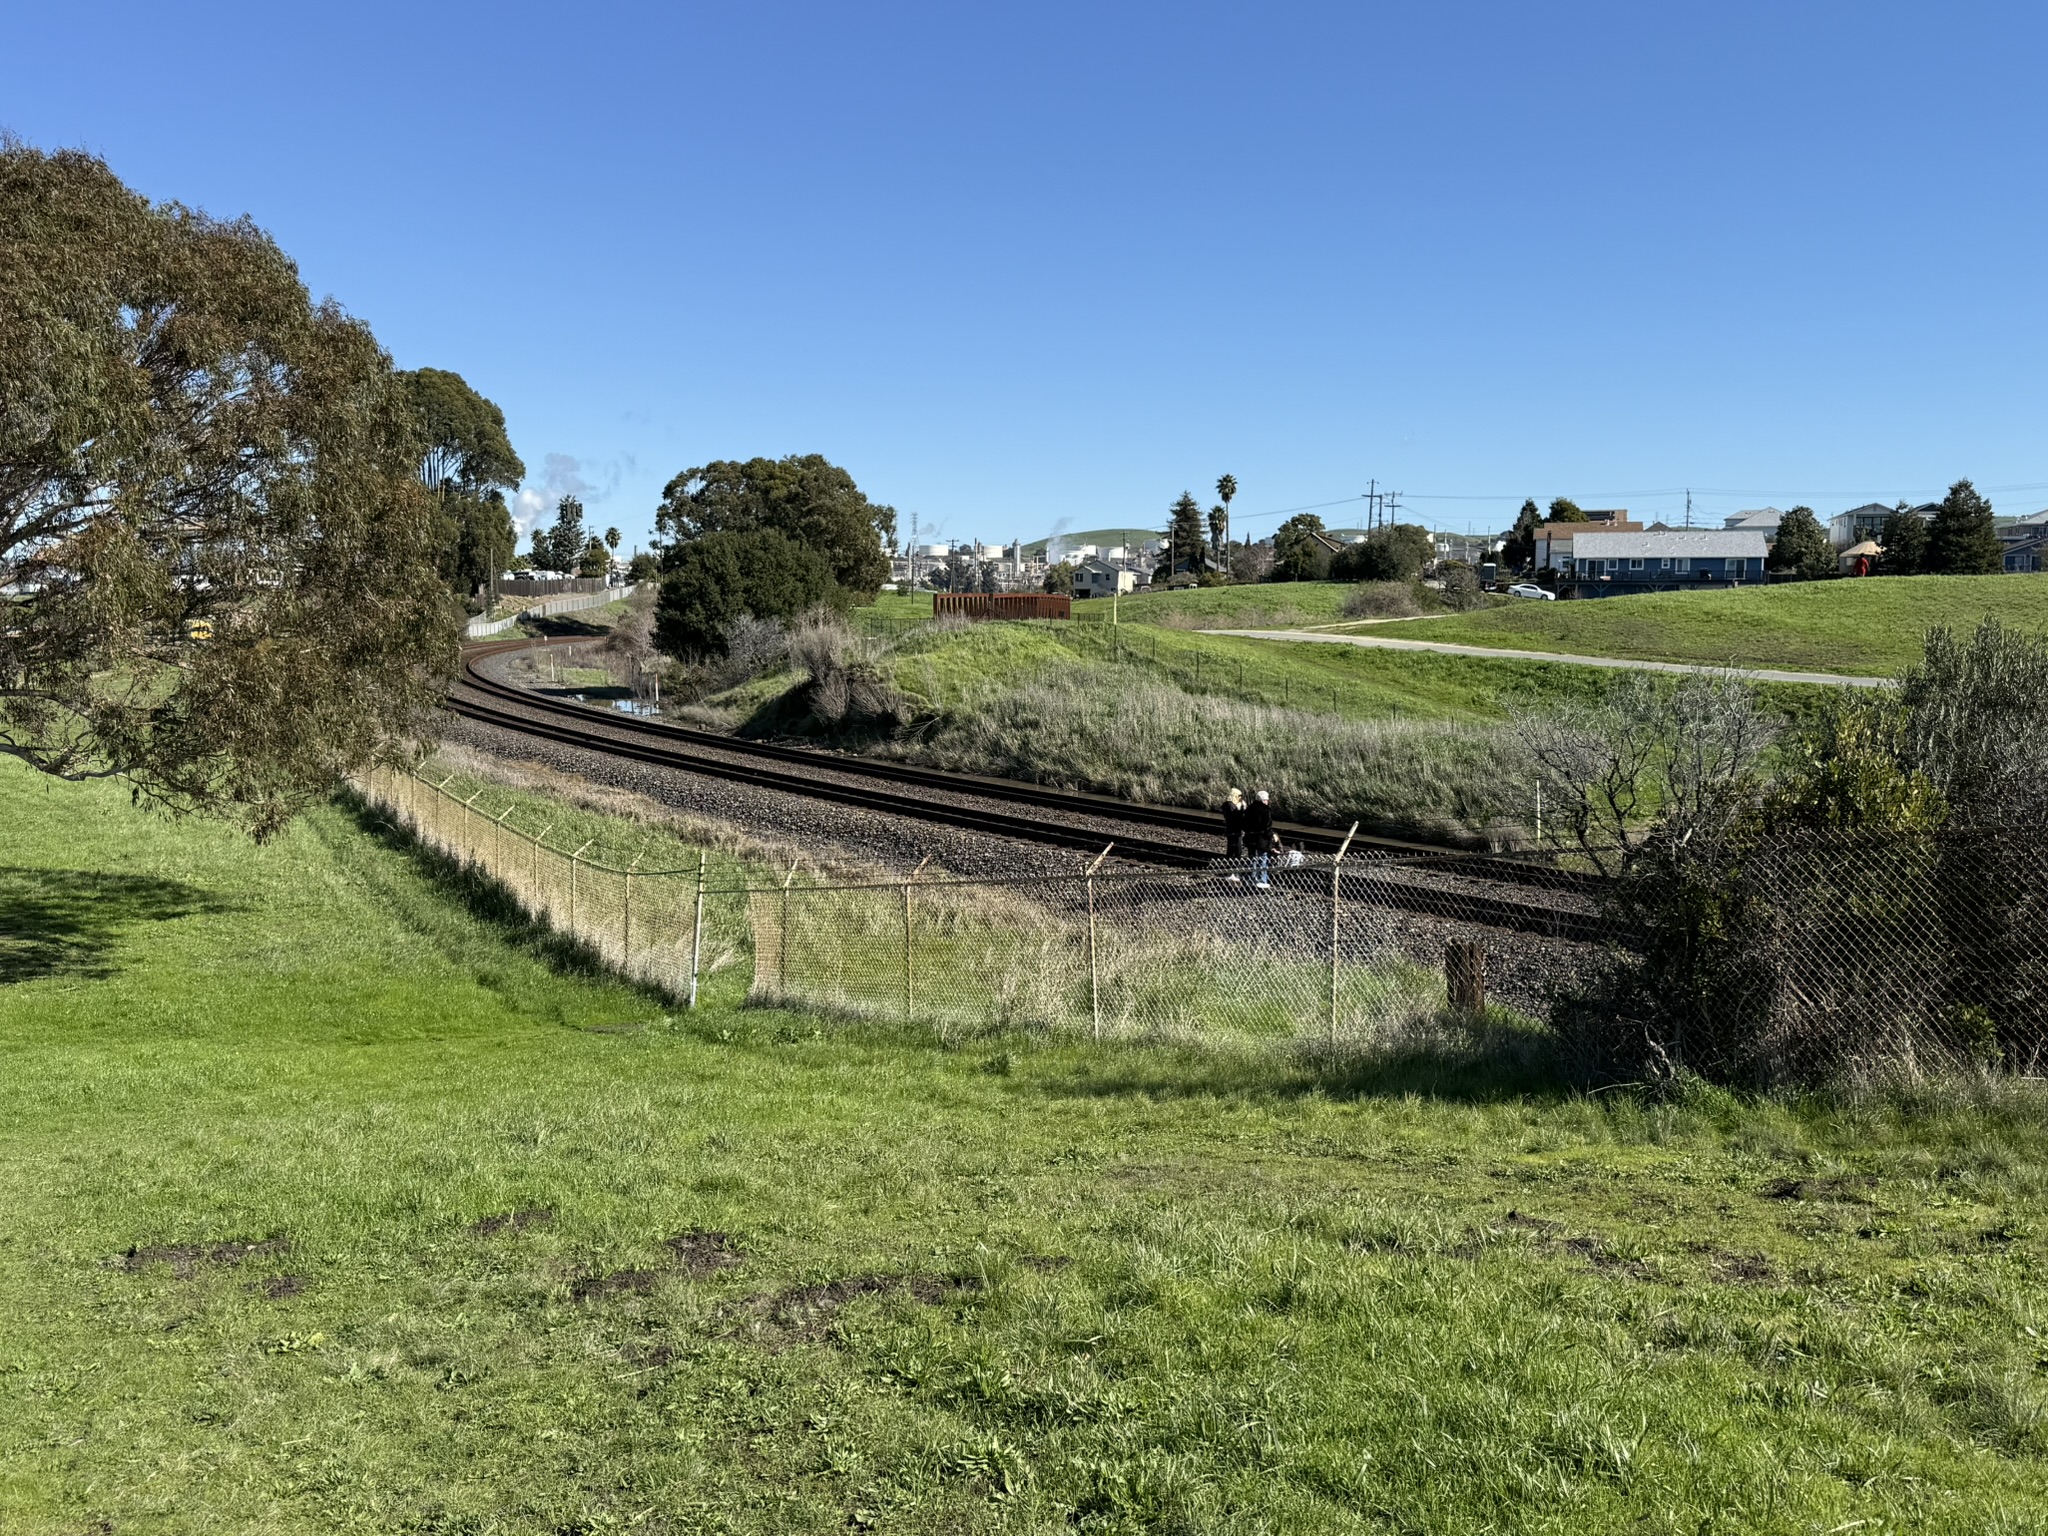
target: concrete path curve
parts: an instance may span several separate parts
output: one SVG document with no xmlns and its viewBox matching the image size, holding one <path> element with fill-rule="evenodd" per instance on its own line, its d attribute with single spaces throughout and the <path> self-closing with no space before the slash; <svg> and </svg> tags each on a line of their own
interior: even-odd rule
<svg viewBox="0 0 2048 1536">
<path fill-rule="evenodd" d="M 1700 673 L 1729 673 L 1753 681 L 1868 688 L 1888 686 L 1895 681 L 1891 678 L 1769 669 L 1749 669 L 1577 655 L 1369 636 L 1298 631 L 1249 630 L 1213 630 L 1208 633 L 1287 642 L 1335 644 L 1485 658 L 1562 663 L 1610 669 L 1639 670 L 1679 674 Z"/>
</svg>

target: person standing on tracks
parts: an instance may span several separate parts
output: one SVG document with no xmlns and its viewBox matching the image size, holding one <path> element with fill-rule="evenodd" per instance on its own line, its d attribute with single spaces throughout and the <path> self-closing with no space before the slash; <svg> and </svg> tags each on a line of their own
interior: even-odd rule
<svg viewBox="0 0 2048 1536">
<path fill-rule="evenodd" d="M 1255 889 L 1270 889 L 1270 860 L 1275 841 L 1274 824 L 1269 791 L 1260 788 L 1245 811 L 1243 836 L 1250 854 Z"/>
<path fill-rule="evenodd" d="M 1241 789 L 1233 786 L 1229 791 L 1222 813 L 1223 827 L 1226 838 L 1226 860 L 1241 861 L 1245 855 L 1245 820 L 1248 813 L 1248 807 Z M 1241 877 L 1234 872 L 1228 877 L 1233 883 Z"/>
</svg>

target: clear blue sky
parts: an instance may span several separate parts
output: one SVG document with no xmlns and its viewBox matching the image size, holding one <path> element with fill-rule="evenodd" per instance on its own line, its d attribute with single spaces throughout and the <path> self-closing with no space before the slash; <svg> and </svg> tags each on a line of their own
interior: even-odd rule
<svg viewBox="0 0 2048 1536">
<path fill-rule="evenodd" d="M 12 6 L 0 124 L 41 146 L 87 146 L 148 195 L 256 218 L 300 263 L 310 285 L 368 320 L 402 366 L 450 367 L 503 405 L 537 497 L 580 486 L 593 517 L 644 540 L 663 481 L 706 458 L 821 451 L 873 494 L 952 537 L 1161 522 L 1175 494 L 1238 476 L 1238 529 L 1269 532 L 1279 511 L 1392 484 L 1429 523 L 1502 527 L 1525 494 L 1676 516 L 1688 484 L 1703 517 L 1743 507 L 1930 497 L 1967 474 L 2007 513 L 2048 506 L 2048 131 L 2040 107 L 2048 13 L 2041 5 L 1066 5 L 93 5 Z"/>
</svg>

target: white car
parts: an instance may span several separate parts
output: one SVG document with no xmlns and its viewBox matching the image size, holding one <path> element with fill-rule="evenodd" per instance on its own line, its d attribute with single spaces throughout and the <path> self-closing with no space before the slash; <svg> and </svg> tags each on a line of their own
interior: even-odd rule
<svg viewBox="0 0 2048 1536">
<path fill-rule="evenodd" d="M 1530 582 L 1511 586 L 1508 590 L 1510 597 L 1556 601 L 1556 594 Z"/>
</svg>

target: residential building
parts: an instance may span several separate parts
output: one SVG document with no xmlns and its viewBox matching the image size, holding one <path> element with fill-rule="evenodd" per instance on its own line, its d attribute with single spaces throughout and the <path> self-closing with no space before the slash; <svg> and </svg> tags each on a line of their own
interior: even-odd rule
<svg viewBox="0 0 2048 1536">
<path fill-rule="evenodd" d="M 1131 568 L 1090 555 L 1076 562 L 1073 577 L 1072 596 L 1076 599 L 1107 597 L 1133 591 L 1138 584 L 1138 573 Z"/>
<path fill-rule="evenodd" d="M 1831 546 L 1840 554 L 1865 541 L 1882 541 L 1883 524 L 1898 508 L 1876 503 L 1869 503 L 1835 515 L 1828 524 Z M 1904 509 L 1925 520 L 1931 519 L 1939 507 L 1939 503 L 1929 503 Z"/>
<path fill-rule="evenodd" d="M 1773 507 L 1736 512 L 1727 516 L 1724 522 L 1724 528 L 1730 530 L 1754 530 L 1764 532 L 1773 542 L 1784 516 L 1784 511 Z"/>
<path fill-rule="evenodd" d="M 1602 513 L 1609 521 L 1598 524 L 1571 522 L 1546 522 L 1538 525 L 1534 533 L 1534 567 L 1535 571 L 1554 570 L 1563 573 L 1574 570 L 1573 544 L 1576 536 L 1596 532 L 1615 532 L 1638 533 L 1644 531 L 1641 523 L 1627 520 L 1625 516 L 1619 521 L 1611 520 L 1610 514 Z"/>
<path fill-rule="evenodd" d="M 1768 541 L 1761 530 L 1672 529 L 1652 532 L 1582 531 L 1574 538 L 1571 571 L 1559 584 L 1571 596 L 1590 597 L 1633 591 L 1673 591 L 1709 583 L 1733 585 L 1764 583 Z"/>
<path fill-rule="evenodd" d="M 2048 529 L 2039 529 L 2028 539 L 2004 543 L 2002 569 L 2009 574 L 2037 574 L 2048 570 Z"/>
</svg>

